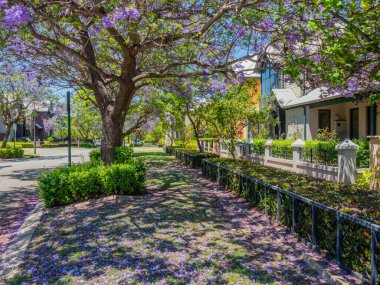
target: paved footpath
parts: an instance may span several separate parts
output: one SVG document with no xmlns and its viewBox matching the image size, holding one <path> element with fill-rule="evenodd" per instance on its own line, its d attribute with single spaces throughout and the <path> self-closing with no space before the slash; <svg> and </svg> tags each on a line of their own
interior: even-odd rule
<svg viewBox="0 0 380 285">
<path fill-rule="evenodd" d="M 100 199 L 61 208 L 56 208 L 44 214 L 40 225 L 32 239 L 22 267 L 22 274 L 18 278 L 28 284 L 285 284 L 327 284 L 322 278 L 302 261 L 301 256 L 304 252 L 313 255 L 311 250 L 286 233 L 286 229 L 273 223 L 263 214 L 253 209 L 243 200 L 224 190 L 214 183 L 200 177 L 199 170 L 192 170 L 159 153 L 146 153 L 139 156 L 148 163 L 147 184 L 148 193 L 141 196 L 119 196 L 108 199 Z M 344 276 L 345 284 L 359 284 L 352 277 Z"/>
<path fill-rule="evenodd" d="M 55 167 L 67 164 L 67 149 L 56 148 L 58 149 L 38 149 L 37 152 L 42 155 L 41 157 L 26 159 L 0 160 L 0 256 L 4 247 L 20 226 L 28 214 L 35 206 L 39 200 L 35 192 L 36 184 L 36 180 L 42 172 Z M 87 149 L 77 149 L 73 148 L 72 152 L 73 158 L 73 162 L 79 162 L 84 159 L 87 159 L 89 150 Z M 34 150 L 27 150 L 30 152 Z"/>
</svg>

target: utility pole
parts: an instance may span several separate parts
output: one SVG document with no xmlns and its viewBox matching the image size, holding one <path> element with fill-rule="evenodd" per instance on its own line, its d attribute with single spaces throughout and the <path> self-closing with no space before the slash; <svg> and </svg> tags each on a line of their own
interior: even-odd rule
<svg viewBox="0 0 380 285">
<path fill-rule="evenodd" d="M 33 138 L 34 150 L 34 154 L 36 154 L 36 114 L 35 101 L 34 103 L 33 119 Z"/>
<path fill-rule="evenodd" d="M 68 165 L 71 166 L 71 110 L 70 97 L 70 93 L 68 90 L 67 95 L 67 104 L 68 122 Z"/>
</svg>

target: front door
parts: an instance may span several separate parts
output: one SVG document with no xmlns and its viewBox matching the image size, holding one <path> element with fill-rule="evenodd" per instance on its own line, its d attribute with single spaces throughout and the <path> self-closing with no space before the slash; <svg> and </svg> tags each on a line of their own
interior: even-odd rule
<svg viewBox="0 0 380 285">
<path fill-rule="evenodd" d="M 351 139 L 358 138 L 359 138 L 359 109 L 357 108 L 355 108 L 350 110 L 350 133 Z"/>
</svg>

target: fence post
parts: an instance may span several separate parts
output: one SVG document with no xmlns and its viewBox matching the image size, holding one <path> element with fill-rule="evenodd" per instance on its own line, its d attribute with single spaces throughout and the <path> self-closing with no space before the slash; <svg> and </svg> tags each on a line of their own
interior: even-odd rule
<svg viewBox="0 0 380 285">
<path fill-rule="evenodd" d="M 293 196 L 292 199 L 292 227 L 291 231 L 292 229 L 292 234 L 295 234 L 296 230 L 296 219 L 297 203 L 296 205 L 297 201 Z"/>
<path fill-rule="evenodd" d="M 371 279 L 370 284 L 373 285 L 377 284 L 377 279 L 378 275 L 377 264 L 376 252 L 377 242 L 377 233 L 375 230 L 371 229 Z"/>
<path fill-rule="evenodd" d="M 317 218 L 318 210 L 316 206 L 314 205 L 312 205 L 312 230 L 311 241 L 312 247 L 315 247 L 317 244 Z"/>
<path fill-rule="evenodd" d="M 359 147 L 349 139 L 347 139 L 335 147 L 338 151 L 338 181 L 348 184 L 352 184 L 355 183 L 357 177 L 356 160 L 356 152 Z"/>
<path fill-rule="evenodd" d="M 269 159 L 271 155 L 271 151 L 270 149 L 273 142 L 274 141 L 270 139 L 266 141 L 264 145 L 265 149 L 264 154 L 264 165 L 268 164 L 267 163 L 268 158 Z"/>
<path fill-rule="evenodd" d="M 293 144 L 292 142 L 293 155 L 292 153 L 293 160 L 293 168 L 296 172 L 297 170 L 297 162 L 301 161 L 302 159 L 302 151 L 305 146 L 305 142 L 301 139 L 297 139 Z"/>
<path fill-rule="evenodd" d="M 279 190 L 277 190 L 277 217 L 276 217 L 278 221 L 281 221 L 281 195 Z"/>
<path fill-rule="evenodd" d="M 342 229 L 341 220 L 339 212 L 336 212 L 336 234 L 336 260 L 339 265 L 341 263 L 343 247 L 343 236 Z"/>
</svg>

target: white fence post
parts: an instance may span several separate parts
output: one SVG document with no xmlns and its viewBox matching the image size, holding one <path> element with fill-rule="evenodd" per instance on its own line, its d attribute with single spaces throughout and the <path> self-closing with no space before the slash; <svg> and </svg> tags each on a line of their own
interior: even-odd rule
<svg viewBox="0 0 380 285">
<path fill-rule="evenodd" d="M 270 149 L 273 142 L 273 140 L 272 139 L 268 139 L 265 143 L 264 145 L 265 149 L 264 154 L 264 165 L 267 164 L 267 160 L 269 159 L 271 155 L 271 151 Z"/>
<path fill-rule="evenodd" d="M 335 147 L 338 151 L 338 181 L 348 184 L 352 184 L 355 183 L 357 177 L 356 158 L 356 152 L 359 147 L 349 139 L 347 139 Z"/>
<path fill-rule="evenodd" d="M 305 142 L 301 139 L 297 139 L 291 146 L 292 146 L 293 152 L 293 160 L 294 162 L 303 160 L 302 159 L 302 150 L 305 146 Z"/>
</svg>

